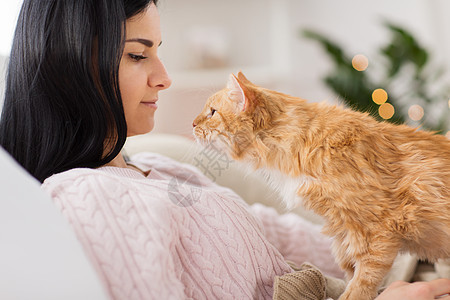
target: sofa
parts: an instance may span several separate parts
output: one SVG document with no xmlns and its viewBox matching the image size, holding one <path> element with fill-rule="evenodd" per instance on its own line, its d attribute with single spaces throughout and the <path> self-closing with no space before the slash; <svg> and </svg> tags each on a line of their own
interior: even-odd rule
<svg viewBox="0 0 450 300">
<path fill-rule="evenodd" d="M 63 299 L 67 300 L 84 299 L 108 299 L 97 275 L 83 252 L 82 248 L 68 224 L 49 198 L 40 188 L 39 182 L 32 177 L 7 154 L 5 150 L 0 147 L 0 184 L 1 188 L 0 217 L 0 299 L 26 300 L 31 299 Z"/>
<path fill-rule="evenodd" d="M 0 266 L 0 299 L 108 299 L 100 282 L 69 225 L 52 203 L 50 198 L 39 188 L 39 183 L 18 165 L 4 150 L 0 148 L 0 181 L 2 196 L 0 203 Z M 148 134 L 127 139 L 124 149 L 124 154 L 129 156 L 142 151 L 161 153 L 176 160 L 194 165 L 219 184 L 230 187 L 250 204 L 257 202 L 274 207 L 281 213 L 287 212 L 279 196 L 258 173 L 248 172 L 244 166 L 230 159 L 222 152 L 212 146 L 201 147 L 189 138 L 170 134 Z M 431 265 L 419 264 L 415 257 L 408 255 L 399 255 L 393 269 L 384 282 L 388 283 L 397 280 L 431 280 L 438 276 Z M 317 224 L 324 221 L 318 216 L 299 207 L 292 211 Z"/>
</svg>

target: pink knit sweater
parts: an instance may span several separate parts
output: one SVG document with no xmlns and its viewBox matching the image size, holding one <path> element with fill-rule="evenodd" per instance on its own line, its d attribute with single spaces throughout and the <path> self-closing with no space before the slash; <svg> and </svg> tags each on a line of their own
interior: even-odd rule
<svg viewBox="0 0 450 300">
<path fill-rule="evenodd" d="M 134 156 L 132 162 L 141 169 L 152 170 L 147 177 L 130 169 L 107 167 L 96 169 L 75 169 L 49 177 L 42 186 L 51 196 L 71 224 L 112 299 L 271 299 L 274 276 L 292 271 L 285 260 L 300 264 L 305 261 L 311 262 L 330 275 L 343 276 L 335 263 L 330 250 L 330 239 L 320 234 L 320 227 L 307 222 L 294 214 L 278 215 L 274 209 L 258 205 L 249 206 L 231 190 L 217 185 L 191 166 L 179 163 L 159 155 L 147 153 Z"/>
</svg>

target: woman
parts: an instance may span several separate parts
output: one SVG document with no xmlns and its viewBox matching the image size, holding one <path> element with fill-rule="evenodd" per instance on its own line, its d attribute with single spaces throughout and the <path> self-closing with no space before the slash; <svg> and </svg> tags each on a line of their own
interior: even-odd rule
<svg viewBox="0 0 450 300">
<path fill-rule="evenodd" d="M 293 272 L 286 259 L 299 264 L 308 259 L 323 271 L 334 276 L 342 275 L 329 250 L 330 241 L 319 233 L 320 227 L 312 225 L 293 215 L 279 216 L 274 210 L 258 205 L 250 208 L 231 190 L 217 186 L 194 168 L 155 154 L 139 154 L 127 163 L 120 152 L 127 137 L 152 131 L 159 92 L 170 87 L 171 81 L 158 55 L 158 48 L 162 42 L 156 0 L 52 0 L 47 1 L 25 0 L 19 17 L 9 66 L 4 106 L 0 123 L 0 145 L 15 157 L 43 186 L 70 222 L 111 297 L 115 299 L 216 299 L 268 299 L 272 298 L 274 277 Z M 197 195 L 194 203 L 185 203 L 182 195 L 193 192 Z M 174 186 L 174 182 L 187 184 Z"/>
</svg>

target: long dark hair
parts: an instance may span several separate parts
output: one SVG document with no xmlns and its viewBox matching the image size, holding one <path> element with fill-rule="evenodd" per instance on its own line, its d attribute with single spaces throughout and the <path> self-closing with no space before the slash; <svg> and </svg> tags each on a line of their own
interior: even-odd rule
<svg viewBox="0 0 450 300">
<path fill-rule="evenodd" d="M 152 3 L 156 4 L 156 0 L 25 0 L 22 6 L 15 33 L 7 74 L 4 106 L 0 120 L 0 145 L 7 151 L 32 175 L 41 182 L 53 174 L 78 167 L 98 167 L 107 163 L 117 156 L 124 144 L 127 133 L 127 129 L 118 82 L 118 71 L 124 45 L 125 21 L 143 11 Z"/>
</svg>

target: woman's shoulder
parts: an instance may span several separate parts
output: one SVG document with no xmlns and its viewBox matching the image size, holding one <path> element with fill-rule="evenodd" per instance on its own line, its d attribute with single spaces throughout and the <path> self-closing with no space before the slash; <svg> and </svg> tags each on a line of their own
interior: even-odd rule
<svg viewBox="0 0 450 300">
<path fill-rule="evenodd" d="M 125 180 L 117 180 L 118 178 L 113 174 L 98 169 L 84 168 L 75 168 L 59 173 L 55 174 L 45 179 L 41 186 L 42 189 L 54 196 L 54 195 L 69 192 L 78 193 L 82 193 L 86 190 L 92 191 L 97 190 L 107 189 L 111 186 L 117 187 L 125 184 Z"/>
<path fill-rule="evenodd" d="M 51 176 L 44 181 L 41 187 L 53 200 L 59 206 L 74 209 L 78 207 L 87 208 L 97 207 L 99 210 L 103 210 L 102 203 L 125 205 L 139 205 L 145 202 L 146 206 L 151 207 L 156 211 L 165 211 L 170 205 L 170 201 L 160 201 L 167 198 L 167 188 L 159 182 L 154 182 L 146 178 L 139 173 L 133 170 L 126 169 L 121 172 L 123 168 L 109 167 L 104 167 L 97 169 L 81 168 L 73 169 Z M 107 168 L 114 168 L 118 170 L 111 170 Z"/>
<path fill-rule="evenodd" d="M 75 180 L 80 179 L 99 178 L 108 177 L 108 174 L 98 169 L 88 168 L 75 168 L 60 173 L 56 173 L 44 180 L 43 185 L 56 184 L 62 182 L 69 181 L 73 182 Z"/>
</svg>

